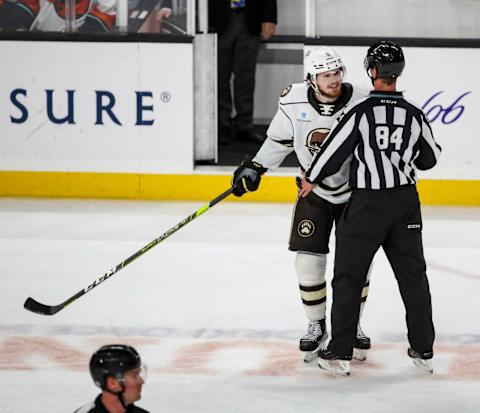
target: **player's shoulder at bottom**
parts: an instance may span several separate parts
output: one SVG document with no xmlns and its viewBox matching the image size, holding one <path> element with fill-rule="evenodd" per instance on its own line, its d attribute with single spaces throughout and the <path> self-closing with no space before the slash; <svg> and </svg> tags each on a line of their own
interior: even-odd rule
<svg viewBox="0 0 480 413">
<path fill-rule="evenodd" d="M 304 82 L 300 83 L 294 83 L 285 88 L 280 95 L 279 102 L 281 105 L 285 105 L 299 103 L 304 103 L 308 102 L 308 85 Z"/>
</svg>

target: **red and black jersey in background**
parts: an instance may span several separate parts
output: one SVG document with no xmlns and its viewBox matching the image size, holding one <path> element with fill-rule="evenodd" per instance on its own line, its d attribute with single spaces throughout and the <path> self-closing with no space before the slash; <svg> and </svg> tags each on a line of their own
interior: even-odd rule
<svg viewBox="0 0 480 413">
<path fill-rule="evenodd" d="M 53 22 L 54 20 L 65 19 L 66 9 L 65 0 L 19 0 L 15 3 L 5 0 L 0 0 L 0 30 L 26 30 L 39 29 L 45 31 L 54 31 L 58 30 L 58 25 L 53 24 L 49 28 L 49 20 Z M 115 12 L 114 3 L 101 0 L 76 0 L 75 10 L 78 27 L 78 31 L 85 32 L 105 32 L 110 30 L 114 26 L 115 20 Z M 37 17 L 42 17 L 43 26 L 37 28 L 34 23 Z M 47 11 L 40 15 L 42 8 Z"/>
</svg>

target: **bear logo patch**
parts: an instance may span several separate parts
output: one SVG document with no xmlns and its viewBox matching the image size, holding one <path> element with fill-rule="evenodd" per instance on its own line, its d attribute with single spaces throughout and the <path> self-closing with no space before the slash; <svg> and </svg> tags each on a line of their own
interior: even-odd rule
<svg viewBox="0 0 480 413">
<path fill-rule="evenodd" d="M 313 222 L 311 220 L 305 219 L 300 222 L 298 226 L 297 231 L 300 236 L 305 238 L 309 237 L 313 234 L 315 230 L 315 226 Z"/>
</svg>

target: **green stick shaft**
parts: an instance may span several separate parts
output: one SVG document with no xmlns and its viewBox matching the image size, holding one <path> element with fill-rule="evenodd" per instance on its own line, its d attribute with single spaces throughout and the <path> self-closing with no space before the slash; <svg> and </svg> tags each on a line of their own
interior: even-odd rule
<svg viewBox="0 0 480 413">
<path fill-rule="evenodd" d="M 108 279 L 129 264 L 166 239 L 199 216 L 224 199 L 232 193 L 232 188 L 230 188 L 205 205 L 203 206 L 193 213 L 171 228 L 159 237 L 155 239 L 138 251 L 108 271 L 101 277 L 97 279 L 93 282 L 62 303 L 58 305 L 51 306 L 43 304 L 30 297 L 24 302 L 24 308 L 35 313 L 45 315 L 51 315 L 55 314 Z"/>
</svg>

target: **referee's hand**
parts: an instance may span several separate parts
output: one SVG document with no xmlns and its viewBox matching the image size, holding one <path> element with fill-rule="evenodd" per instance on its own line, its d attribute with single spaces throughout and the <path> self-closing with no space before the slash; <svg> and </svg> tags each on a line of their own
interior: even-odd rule
<svg viewBox="0 0 480 413">
<path fill-rule="evenodd" d="M 302 176 L 301 183 L 301 187 L 298 192 L 298 196 L 303 198 L 309 195 L 313 190 L 316 184 L 312 183 L 309 182 L 303 174 Z"/>
</svg>

